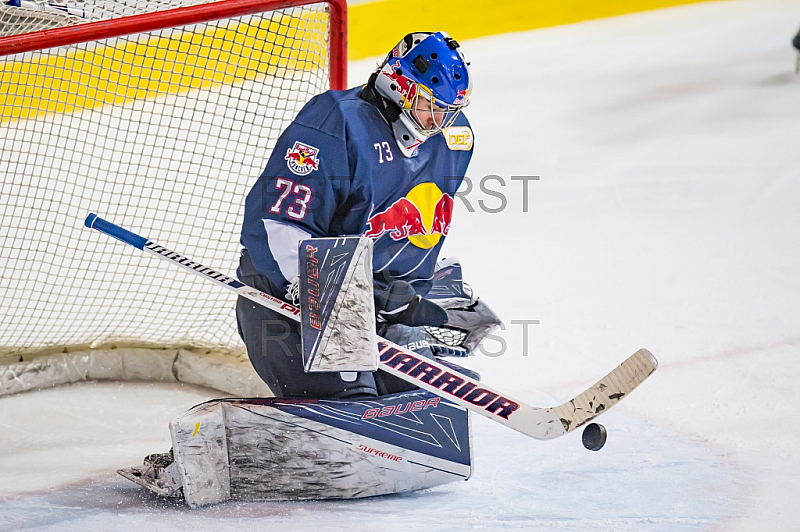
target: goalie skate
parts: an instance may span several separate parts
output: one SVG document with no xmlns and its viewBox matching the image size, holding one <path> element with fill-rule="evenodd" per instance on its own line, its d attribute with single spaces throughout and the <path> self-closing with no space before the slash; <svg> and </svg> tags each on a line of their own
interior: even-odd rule
<svg viewBox="0 0 800 532">
<path fill-rule="evenodd" d="M 162 497 L 182 497 L 182 487 L 177 464 L 174 460 L 172 449 L 168 453 L 152 454 L 145 457 L 143 466 L 127 468 L 117 470 L 118 474 L 131 481 Z"/>
</svg>

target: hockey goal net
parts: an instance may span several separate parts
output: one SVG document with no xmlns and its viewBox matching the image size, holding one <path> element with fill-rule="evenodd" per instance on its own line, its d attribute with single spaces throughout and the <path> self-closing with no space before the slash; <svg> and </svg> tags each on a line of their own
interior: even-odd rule
<svg viewBox="0 0 800 532">
<path fill-rule="evenodd" d="M 306 101 L 328 88 L 345 88 L 346 1 L 225 0 L 211 3 L 192 0 L 68 0 L 64 3 L 15 1 L 0 6 L 0 337 L 0 363 L 49 352 L 111 346 L 241 349 L 234 316 L 235 296 L 82 226 L 89 211 L 232 275 L 238 265 L 239 235 L 244 197 L 261 172 L 278 137 Z"/>
</svg>

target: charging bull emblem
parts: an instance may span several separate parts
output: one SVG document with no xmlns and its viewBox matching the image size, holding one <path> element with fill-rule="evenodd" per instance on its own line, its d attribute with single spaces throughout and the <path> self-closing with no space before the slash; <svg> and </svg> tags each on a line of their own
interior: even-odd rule
<svg viewBox="0 0 800 532">
<path fill-rule="evenodd" d="M 380 73 L 387 77 L 393 82 L 392 85 L 393 90 L 401 94 L 403 103 L 408 107 L 413 101 L 417 91 L 417 84 L 415 83 L 408 77 L 399 73 L 402 72 L 401 66 L 399 61 L 396 61 L 391 67 L 391 72 L 383 71 Z"/>
<path fill-rule="evenodd" d="M 287 150 L 285 158 L 288 167 L 294 174 L 302 176 L 309 174 L 310 172 L 318 169 L 319 161 L 318 157 L 319 149 L 309 145 L 296 141 L 293 147 Z"/>
<path fill-rule="evenodd" d="M 441 191 L 435 183 L 423 183 L 416 186 L 404 197 L 397 200 L 384 210 L 371 215 L 367 223 L 367 229 L 364 234 L 368 237 L 377 238 L 387 233 L 393 240 L 397 241 L 407 238 L 414 246 L 425 249 L 429 249 L 437 244 L 443 235 L 448 235 L 453 209 L 453 198 L 448 194 Z"/>
</svg>

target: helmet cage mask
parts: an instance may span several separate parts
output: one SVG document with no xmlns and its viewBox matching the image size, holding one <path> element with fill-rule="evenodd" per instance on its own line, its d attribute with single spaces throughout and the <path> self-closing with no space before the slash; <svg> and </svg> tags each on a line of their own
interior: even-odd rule
<svg viewBox="0 0 800 532">
<path fill-rule="evenodd" d="M 402 110 L 410 116 L 421 134 L 428 137 L 432 136 L 451 126 L 457 118 L 465 104 L 453 105 L 437 100 L 429 88 L 421 84 L 416 84 L 416 90 L 412 97 L 406 100 Z M 425 125 L 428 121 L 421 117 L 430 116 L 430 126 Z"/>
</svg>

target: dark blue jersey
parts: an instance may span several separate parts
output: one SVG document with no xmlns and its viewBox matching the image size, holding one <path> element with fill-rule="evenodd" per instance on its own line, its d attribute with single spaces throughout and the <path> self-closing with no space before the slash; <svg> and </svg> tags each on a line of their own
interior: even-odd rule
<svg viewBox="0 0 800 532">
<path fill-rule="evenodd" d="M 346 91 L 328 91 L 310 100 L 278 140 L 264 171 L 247 197 L 241 240 L 255 267 L 277 287 L 284 288 L 297 272 L 297 241 L 303 238 L 354 235 L 365 235 L 375 239 L 373 267 L 377 279 L 401 279 L 412 283 L 420 294 L 426 293 L 440 249 L 449 230 L 455 197 L 472 155 L 472 132 L 463 113 L 451 128 L 430 138 L 420 146 L 416 156 L 409 158 L 402 155 L 389 125 L 374 105 L 360 98 L 361 87 Z"/>
</svg>

